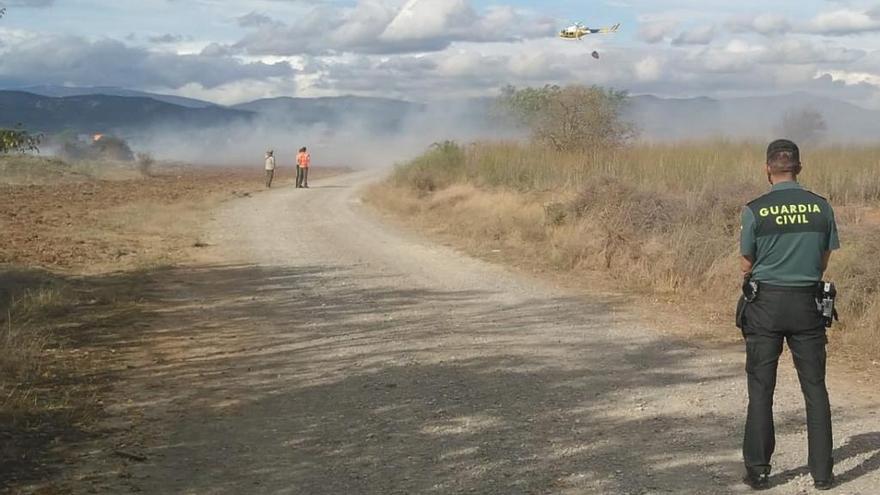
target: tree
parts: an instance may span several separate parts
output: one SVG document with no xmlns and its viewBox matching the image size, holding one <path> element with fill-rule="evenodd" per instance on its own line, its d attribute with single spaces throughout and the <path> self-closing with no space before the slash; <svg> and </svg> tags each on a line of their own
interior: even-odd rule
<svg viewBox="0 0 880 495">
<path fill-rule="evenodd" d="M 15 129 L 0 129 L 0 154 L 4 154 L 14 152 L 20 153 L 35 152 L 39 152 L 39 145 L 42 139 L 42 135 L 37 135 L 31 134 L 23 130 L 17 128 Z"/>
<path fill-rule="evenodd" d="M 819 111 L 811 108 L 803 108 L 798 110 L 789 110 L 783 117 L 780 124 L 779 129 L 782 135 L 797 142 L 802 142 L 806 143 L 818 141 L 824 138 L 825 133 L 827 130 L 827 125 L 823 116 Z"/>
<path fill-rule="evenodd" d="M 623 119 L 622 112 L 627 102 L 628 93 L 594 86 L 575 85 L 564 87 L 548 85 L 541 88 L 528 88 L 518 89 L 512 86 L 505 87 L 497 101 L 498 107 L 504 114 L 529 130 L 535 140 L 561 151 L 572 151 L 623 146 L 636 135 L 634 126 Z"/>
</svg>

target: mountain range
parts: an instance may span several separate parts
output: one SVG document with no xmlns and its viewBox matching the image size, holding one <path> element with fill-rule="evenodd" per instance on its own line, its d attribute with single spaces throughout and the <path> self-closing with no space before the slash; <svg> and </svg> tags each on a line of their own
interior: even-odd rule
<svg viewBox="0 0 880 495">
<path fill-rule="evenodd" d="M 427 104 L 391 99 L 350 96 L 318 98 L 297 98 L 287 97 L 263 99 L 231 106 L 223 106 L 201 100 L 115 88 L 76 88 L 53 86 L 40 86 L 0 92 L 0 128 L 21 125 L 27 129 L 48 133 L 67 131 L 87 133 L 110 132 L 134 136 L 140 131 L 162 127 L 177 129 L 221 128 L 233 124 L 281 130 L 300 127 L 356 128 L 369 134 L 388 134 L 401 132 L 418 120 L 420 132 L 449 129 L 485 130 L 487 135 L 494 129 L 488 118 L 491 99 L 464 100 Z M 723 99 L 701 98 L 674 99 L 645 95 L 631 97 L 625 117 L 634 122 L 644 138 L 660 140 L 724 136 L 730 138 L 767 137 L 779 133 L 782 117 L 788 112 L 810 109 L 820 112 L 827 125 L 827 138 L 842 141 L 874 140 L 880 133 L 880 111 L 866 109 L 846 102 L 805 93 Z"/>
<path fill-rule="evenodd" d="M 0 127 L 12 127 L 21 125 L 25 129 L 47 133 L 70 131 L 82 133 L 113 132 L 128 133 L 140 128 L 173 123 L 180 126 L 212 126 L 253 119 L 256 114 L 213 105 L 199 108 L 187 107 L 142 96 L 120 96 L 99 94 L 56 97 L 45 96 L 19 91 L 0 91 Z"/>
<path fill-rule="evenodd" d="M 150 98 L 158 101 L 190 108 L 203 108 L 217 106 L 216 104 L 202 100 L 190 98 L 139 91 L 115 87 L 75 87 L 63 86 L 43 85 L 41 86 L 32 86 L 16 88 L 16 90 L 30 93 L 42 96 L 55 97 L 81 96 L 104 95 L 111 96 L 134 97 Z"/>
<path fill-rule="evenodd" d="M 774 96 L 744 97 L 717 100 L 709 98 L 669 99 L 646 95 L 632 97 L 627 112 L 627 117 L 637 125 L 643 136 L 660 140 L 669 140 L 723 136 L 729 138 L 765 138 L 782 132 L 781 123 L 787 113 L 811 110 L 819 113 L 826 123 L 826 138 L 842 142 L 876 140 L 880 135 L 880 111 L 866 109 L 843 101 L 801 92 Z"/>
</svg>

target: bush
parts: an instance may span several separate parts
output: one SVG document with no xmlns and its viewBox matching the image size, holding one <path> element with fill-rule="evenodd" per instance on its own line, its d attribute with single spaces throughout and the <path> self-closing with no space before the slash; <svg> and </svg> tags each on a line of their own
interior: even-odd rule
<svg viewBox="0 0 880 495">
<path fill-rule="evenodd" d="M 619 147 L 635 137 L 635 127 L 622 119 L 622 111 L 627 101 L 627 93 L 595 86 L 589 87 L 577 85 L 562 87 L 549 85 L 542 88 L 531 88 L 519 89 L 509 86 L 504 89 L 497 102 L 501 112 L 529 130 L 535 141 L 561 151 L 572 151 Z"/>
<path fill-rule="evenodd" d="M 134 161 L 135 157 L 131 149 L 125 140 L 111 136 L 106 136 L 92 143 L 93 153 L 97 154 L 96 158 L 99 158 L 114 161 L 124 161 L 129 162 Z"/>
<path fill-rule="evenodd" d="M 103 136 L 100 139 L 87 143 L 71 138 L 65 140 L 60 147 L 59 155 L 64 159 L 73 161 L 90 160 L 98 160 L 131 162 L 135 160 L 135 155 L 127 143 L 124 139 L 112 136 Z"/>
<path fill-rule="evenodd" d="M 413 188 L 422 194 L 429 193 L 447 187 L 457 180 L 463 178 L 465 159 L 465 153 L 463 148 L 453 141 L 445 141 L 438 143 L 434 143 L 426 153 L 411 162 L 397 168 L 392 178 L 393 182 L 400 186 L 407 186 Z"/>
<path fill-rule="evenodd" d="M 152 176 L 152 169 L 155 163 L 154 157 L 149 153 L 141 152 L 136 154 L 136 161 L 138 170 L 145 176 Z"/>
<path fill-rule="evenodd" d="M 39 152 L 39 145 L 42 139 L 42 135 L 35 135 L 21 129 L 0 129 L 0 154 L 14 152 L 18 153 Z"/>
</svg>

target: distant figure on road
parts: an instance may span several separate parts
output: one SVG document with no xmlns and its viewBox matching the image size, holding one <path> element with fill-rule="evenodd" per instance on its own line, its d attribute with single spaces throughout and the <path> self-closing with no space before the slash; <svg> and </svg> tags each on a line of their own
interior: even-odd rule
<svg viewBox="0 0 880 495">
<path fill-rule="evenodd" d="M 775 447 L 775 433 L 773 417 L 773 400 L 779 358 L 785 341 L 791 351 L 806 404 L 809 470 L 817 490 L 828 490 L 834 486 L 832 450 L 832 423 L 826 383 L 826 330 L 833 312 L 833 290 L 821 282 L 833 250 L 840 247 L 833 209 L 825 199 L 803 188 L 797 179 L 802 170 L 798 146 L 789 140 L 776 140 L 768 146 L 766 166 L 762 171 L 773 185 L 769 192 L 747 204 L 742 212 L 741 249 L 744 285 L 737 313 L 737 324 L 742 330 L 746 347 L 746 366 L 749 400 L 743 448 L 746 475 L 744 482 L 755 490 L 770 489 L 771 458 Z"/>
<path fill-rule="evenodd" d="M 311 159 L 306 147 L 301 147 L 297 156 L 297 175 L 296 188 L 308 188 L 308 175 Z"/>
<path fill-rule="evenodd" d="M 274 154 L 273 150 L 267 150 L 265 158 L 266 185 L 266 187 L 270 189 L 274 177 L 275 165 L 276 167 L 275 161 Z"/>
</svg>

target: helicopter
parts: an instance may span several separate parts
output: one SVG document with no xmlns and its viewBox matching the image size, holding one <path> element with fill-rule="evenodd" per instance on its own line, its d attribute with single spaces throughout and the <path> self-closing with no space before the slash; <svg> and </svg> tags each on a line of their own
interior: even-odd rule
<svg viewBox="0 0 880 495">
<path fill-rule="evenodd" d="M 585 36 L 593 34 L 612 34 L 617 32 L 620 27 L 619 23 L 610 27 L 596 28 L 589 28 L 580 23 L 575 24 L 563 29 L 559 32 L 559 37 L 563 39 L 576 40 L 580 40 Z"/>
</svg>

